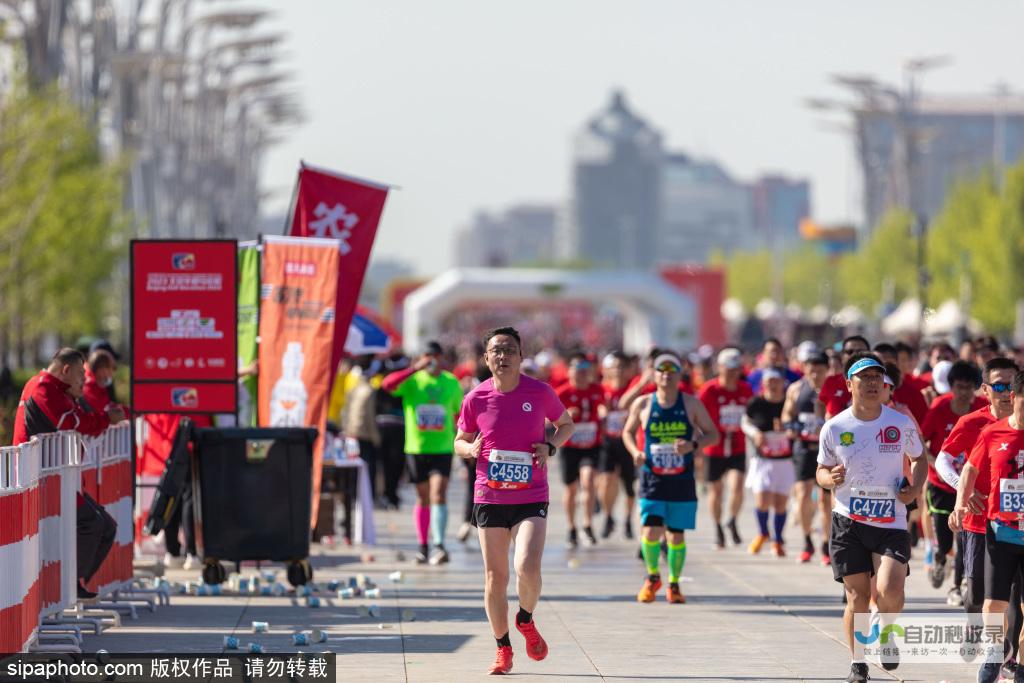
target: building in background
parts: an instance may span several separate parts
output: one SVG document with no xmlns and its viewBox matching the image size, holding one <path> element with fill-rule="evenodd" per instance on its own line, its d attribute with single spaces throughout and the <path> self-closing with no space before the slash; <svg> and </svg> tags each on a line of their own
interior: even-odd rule
<svg viewBox="0 0 1024 683">
<path fill-rule="evenodd" d="M 669 154 L 663 161 L 661 177 L 661 219 L 657 234 L 657 263 L 706 263 L 713 251 L 719 250 L 728 253 L 738 249 L 749 250 L 762 246 L 759 235 L 754 229 L 754 215 L 750 188 L 732 177 L 714 161 L 693 159 L 684 154 Z"/>
<path fill-rule="evenodd" d="M 764 243 L 771 248 L 784 250 L 791 249 L 801 242 L 800 223 L 810 216 L 810 186 L 806 180 L 795 180 L 779 175 L 769 174 L 756 179 L 750 186 L 754 228 Z"/>
<path fill-rule="evenodd" d="M 627 268 L 648 268 L 656 262 L 657 241 L 661 204 L 662 142 L 660 133 L 629 109 L 622 93 L 615 90 L 608 105 L 589 120 L 574 139 L 572 217 L 566 242 L 570 257 L 578 258 L 600 267 Z"/>
<path fill-rule="evenodd" d="M 500 212 L 478 211 L 470 225 L 459 231 L 455 241 L 455 265 L 461 267 L 499 267 L 548 264 L 555 262 L 556 252 L 555 245 L 561 214 L 559 207 L 549 204 L 519 204 Z"/>
<path fill-rule="evenodd" d="M 1004 168 L 1017 162 L 1024 152 L 1024 99 L 994 95 L 971 97 L 947 97 L 923 96 L 900 109 L 899 99 L 866 99 L 853 110 L 858 154 L 863 174 L 863 199 L 866 228 L 872 229 L 890 207 L 907 207 L 926 218 L 939 213 L 949 191 L 957 181 L 972 178 L 983 172 Z"/>
</svg>

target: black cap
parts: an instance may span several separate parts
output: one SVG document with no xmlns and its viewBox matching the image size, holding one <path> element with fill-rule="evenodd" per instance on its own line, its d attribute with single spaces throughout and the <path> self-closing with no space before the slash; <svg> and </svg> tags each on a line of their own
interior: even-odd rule
<svg viewBox="0 0 1024 683">
<path fill-rule="evenodd" d="M 440 343 L 436 341 L 430 341 L 425 344 L 424 351 L 424 355 L 436 355 L 440 356 L 443 355 L 443 349 Z"/>
<path fill-rule="evenodd" d="M 111 354 L 116 361 L 120 361 L 120 355 L 116 352 L 111 344 L 108 340 L 103 339 L 92 342 L 89 348 L 89 355 L 98 350 L 102 350 Z"/>
</svg>

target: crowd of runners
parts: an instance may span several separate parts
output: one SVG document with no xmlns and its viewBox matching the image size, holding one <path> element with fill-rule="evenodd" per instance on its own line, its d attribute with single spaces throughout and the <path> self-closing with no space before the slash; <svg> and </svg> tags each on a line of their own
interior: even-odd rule
<svg viewBox="0 0 1024 683">
<path fill-rule="evenodd" d="M 513 571 L 520 603 L 514 623 L 525 639 L 527 656 L 540 661 L 548 651 L 533 617 L 541 592 L 541 561 L 550 513 L 548 476 L 561 476 L 568 548 L 597 545 L 618 534 L 633 542 L 644 567 L 636 600 L 653 603 L 664 585 L 668 603 L 686 603 L 679 584 L 687 554 L 686 532 L 696 527 L 698 504 L 706 504 L 718 551 L 770 552 L 775 559 L 826 565 L 843 588 L 844 626 L 852 657 L 848 681 L 867 681 L 868 670 L 853 637 L 854 613 L 878 612 L 883 618 L 901 611 L 912 552 L 922 561 L 929 580 L 950 605 L 972 614 L 1008 612 L 1004 662 L 983 664 L 978 681 L 1024 680 L 1016 665 L 1021 618 L 1021 571 L 1024 567 L 1024 378 L 1014 357 L 990 337 L 967 342 L 958 349 L 938 342 L 923 352 L 904 343 L 875 343 L 856 335 L 825 349 L 808 340 L 788 349 L 774 338 L 752 353 L 733 347 L 689 355 L 658 347 L 641 357 L 615 350 L 599 355 L 580 348 L 560 356 L 550 351 L 529 355 L 530 343 L 509 326 L 487 333 L 479 362 L 445 370 L 449 353 L 434 342 L 408 367 L 381 374 L 380 390 L 400 399 L 408 472 L 418 498 L 412 510 L 420 545 L 417 562 L 446 563 L 447 489 L 454 459 L 463 461 L 469 482 L 460 542 L 476 528 L 485 567 L 485 606 L 498 649 L 490 673 L 508 673 L 513 666 L 506 591 Z M 745 494 L 752 498 L 754 534 L 746 539 L 739 517 Z M 792 514 L 803 538 L 799 548 L 787 547 L 785 530 Z M 897 668 L 900 654 L 890 650 L 881 662 L 886 669 Z"/>
</svg>

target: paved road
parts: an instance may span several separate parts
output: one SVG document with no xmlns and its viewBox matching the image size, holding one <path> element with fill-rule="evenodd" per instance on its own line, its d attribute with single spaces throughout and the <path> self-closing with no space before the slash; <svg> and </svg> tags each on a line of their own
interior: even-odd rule
<svg viewBox="0 0 1024 683">
<path fill-rule="evenodd" d="M 832 681 L 845 679 L 850 659 L 841 638 L 840 590 L 826 567 L 768 556 L 750 556 L 742 546 L 716 552 L 703 504 L 696 533 L 691 534 L 683 588 L 689 599 L 687 605 L 668 605 L 661 594 L 654 604 L 638 604 L 634 597 L 644 575 L 633 544 L 617 536 L 595 547 L 567 552 L 560 490 L 555 490 L 544 570 L 544 596 L 534 615 L 550 647 L 550 656 L 540 663 L 527 659 L 519 633 L 511 634 L 516 654 L 514 673 L 524 680 L 697 681 Z M 380 601 L 326 599 L 322 609 L 309 609 L 296 597 L 175 596 L 172 605 L 86 640 L 87 649 L 112 651 L 219 652 L 223 634 L 239 634 L 243 643 L 258 639 L 271 651 L 293 651 L 289 635 L 298 629 L 321 628 L 330 632 L 329 648 L 338 653 L 338 681 L 481 681 L 495 649 L 482 606 L 482 566 L 475 539 L 467 546 L 452 545 L 452 563 L 444 567 L 416 567 L 399 556 L 415 548 L 411 515 L 405 512 L 378 514 L 379 544 L 370 563 L 355 548 L 314 548 L 317 583 L 366 573 L 384 588 Z M 873 680 L 974 681 L 975 666 L 946 667 L 904 664 L 894 675 L 872 666 Z M 944 595 L 927 585 L 919 556 L 912 566 L 907 607 L 908 611 L 946 610 Z M 359 616 L 358 607 L 375 601 L 382 609 L 379 619 Z M 740 531 L 749 539 L 754 527 L 753 514 L 745 508 Z M 253 636 L 251 621 L 268 621 L 271 626 L 269 635 Z M 452 500 L 460 503 L 465 489 L 464 481 L 452 483 Z M 195 580 L 196 572 L 169 571 L 170 580 Z M 403 584 L 388 583 L 388 574 L 399 568 L 406 574 Z M 790 547 L 799 548 L 800 531 L 789 526 Z"/>
</svg>

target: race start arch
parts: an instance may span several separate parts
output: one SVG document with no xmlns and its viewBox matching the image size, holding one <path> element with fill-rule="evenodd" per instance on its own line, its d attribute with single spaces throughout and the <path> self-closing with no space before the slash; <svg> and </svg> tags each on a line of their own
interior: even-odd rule
<svg viewBox="0 0 1024 683">
<path fill-rule="evenodd" d="M 421 348 L 426 341 L 439 336 L 445 319 L 461 307 L 470 304 L 503 303 L 537 303 L 571 301 L 584 301 L 602 305 L 613 305 L 622 313 L 624 326 L 624 351 L 642 353 L 655 343 L 681 349 L 696 346 L 699 336 L 697 304 L 692 297 L 670 285 L 656 274 L 636 271 L 588 271 L 536 269 L 461 268 L 447 271 L 409 294 L 404 303 L 403 344 L 411 351 Z"/>
</svg>

